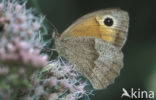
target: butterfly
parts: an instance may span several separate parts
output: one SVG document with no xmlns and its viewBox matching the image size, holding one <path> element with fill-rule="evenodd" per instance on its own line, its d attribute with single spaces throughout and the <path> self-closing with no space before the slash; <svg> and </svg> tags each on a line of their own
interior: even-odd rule
<svg viewBox="0 0 156 100">
<path fill-rule="evenodd" d="M 56 38 L 55 43 L 56 50 L 58 51 L 59 55 L 64 57 L 66 59 L 73 65 L 75 65 L 76 70 L 83 75 L 89 80 L 93 87 L 93 88 L 97 90 L 106 88 L 109 84 L 113 83 L 116 77 L 120 74 L 120 70 L 123 66 L 123 54 L 121 50 L 126 41 L 127 37 L 129 22 L 129 17 L 127 12 L 120 9 L 104 9 L 87 14 L 81 17 L 77 20 L 70 26 L 59 36 Z"/>
</svg>

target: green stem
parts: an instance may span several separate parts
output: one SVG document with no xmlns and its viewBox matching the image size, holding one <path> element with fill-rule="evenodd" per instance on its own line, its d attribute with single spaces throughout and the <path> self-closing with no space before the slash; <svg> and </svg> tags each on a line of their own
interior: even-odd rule
<svg viewBox="0 0 156 100">
<path fill-rule="evenodd" d="M 19 87 L 15 87 L 17 88 L 14 88 L 14 90 L 12 94 L 11 93 L 11 98 L 9 99 L 13 100 L 17 100 L 18 93 Z"/>
</svg>

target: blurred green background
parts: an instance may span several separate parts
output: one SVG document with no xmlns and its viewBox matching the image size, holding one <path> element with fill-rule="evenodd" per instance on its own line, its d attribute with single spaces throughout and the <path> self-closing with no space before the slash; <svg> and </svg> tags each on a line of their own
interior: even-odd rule
<svg viewBox="0 0 156 100">
<path fill-rule="evenodd" d="M 124 55 L 125 55 L 124 62 L 124 67 L 121 71 L 121 72 L 120 76 L 116 79 L 115 83 L 111 85 L 106 89 L 99 91 L 94 91 L 95 95 L 94 96 L 90 96 L 91 100 L 126 100 L 127 98 L 125 97 L 121 99 L 122 89 L 123 88 L 125 88 L 129 93 L 131 88 L 144 90 L 148 91 L 150 90 L 154 91 L 155 89 L 155 95 L 156 93 L 156 0 L 39 0 L 39 5 L 41 9 L 42 12 L 51 23 L 56 26 L 59 33 L 63 32 L 70 24 L 78 18 L 83 15 L 90 12 L 100 9 L 109 8 L 113 8 L 117 7 L 127 11 L 129 13 L 130 17 L 130 24 L 129 31 L 128 40 L 126 44 L 123 49 Z M 146 99 L 140 99 L 143 100 L 148 100 Z"/>
</svg>

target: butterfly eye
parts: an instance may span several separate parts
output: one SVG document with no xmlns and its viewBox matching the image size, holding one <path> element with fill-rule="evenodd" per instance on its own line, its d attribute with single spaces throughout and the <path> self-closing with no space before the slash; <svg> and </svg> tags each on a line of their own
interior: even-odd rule
<svg viewBox="0 0 156 100">
<path fill-rule="evenodd" d="M 113 24 L 113 19 L 108 17 L 106 19 L 105 17 L 104 24 L 107 26 L 112 26 Z"/>
</svg>

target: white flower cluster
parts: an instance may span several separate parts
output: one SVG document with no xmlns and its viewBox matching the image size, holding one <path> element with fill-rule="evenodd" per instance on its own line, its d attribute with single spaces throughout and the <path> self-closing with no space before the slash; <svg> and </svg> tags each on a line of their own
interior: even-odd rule
<svg viewBox="0 0 156 100">
<path fill-rule="evenodd" d="M 32 79 L 32 83 L 33 83 L 35 87 L 31 90 L 34 91 L 33 98 L 37 97 L 39 98 L 35 100 L 39 100 L 44 98 L 46 100 L 76 100 L 84 96 L 85 95 L 87 96 L 93 92 L 85 90 L 86 85 L 87 87 L 87 82 L 83 81 L 77 78 L 81 77 L 80 76 L 74 69 L 71 65 L 64 63 L 62 65 L 61 61 L 54 61 L 52 62 L 42 70 L 39 76 L 41 76 L 40 78 L 36 76 L 35 75 Z"/>
<path fill-rule="evenodd" d="M 0 60 L 2 63 L 3 64 L 9 64 L 9 66 L 12 66 L 12 62 L 16 63 L 17 66 L 18 64 L 21 68 L 22 67 L 25 65 L 30 64 L 34 67 L 42 67 L 46 65 L 47 63 L 47 55 L 41 55 L 40 53 L 41 45 L 39 41 L 38 41 L 34 39 L 38 36 L 39 40 L 40 32 L 41 30 L 40 29 L 42 25 L 43 18 L 39 18 L 33 15 L 32 10 L 33 9 L 29 9 L 27 10 L 25 6 L 25 3 L 21 5 L 14 0 L 10 1 L 11 0 L 3 0 L 0 4 Z M 20 61 L 20 65 L 19 63 Z"/>
</svg>

